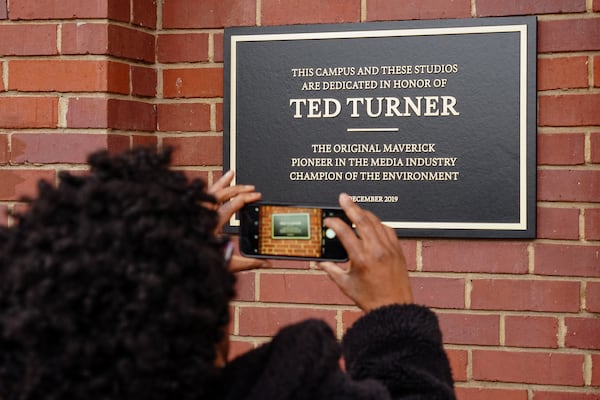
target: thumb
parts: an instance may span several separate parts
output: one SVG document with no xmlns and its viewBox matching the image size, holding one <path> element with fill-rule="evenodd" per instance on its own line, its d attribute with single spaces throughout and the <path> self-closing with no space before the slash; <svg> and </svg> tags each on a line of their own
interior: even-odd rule
<svg viewBox="0 0 600 400">
<path fill-rule="evenodd" d="M 230 272 L 238 272 L 255 269 L 262 268 L 267 268 L 271 267 L 271 263 L 265 259 L 257 259 L 244 257 L 236 255 L 233 255 L 230 261 L 229 268 Z"/>
</svg>

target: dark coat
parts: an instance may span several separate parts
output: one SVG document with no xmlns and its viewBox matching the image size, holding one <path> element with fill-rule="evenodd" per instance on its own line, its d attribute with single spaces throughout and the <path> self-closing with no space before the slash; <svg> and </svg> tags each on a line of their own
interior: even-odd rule
<svg viewBox="0 0 600 400">
<path fill-rule="evenodd" d="M 220 398 L 231 400 L 326 400 L 409 399 L 413 400 L 430 399 L 454 399 L 453 382 L 449 365 L 442 343 L 441 334 L 435 314 L 425 307 L 414 305 L 394 305 L 380 308 L 363 316 L 349 329 L 340 346 L 328 324 L 318 320 L 309 320 L 284 328 L 268 343 L 233 360 L 223 371 Z M 346 371 L 341 370 L 339 360 L 343 351 Z"/>
</svg>

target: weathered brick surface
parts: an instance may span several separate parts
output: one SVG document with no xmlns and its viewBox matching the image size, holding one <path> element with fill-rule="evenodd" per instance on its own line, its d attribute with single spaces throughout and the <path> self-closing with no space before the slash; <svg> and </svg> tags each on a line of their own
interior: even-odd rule
<svg viewBox="0 0 600 400">
<path fill-rule="evenodd" d="M 39 55 L 54 55 L 58 53 L 56 36 L 57 34 L 57 24 L 22 24 L 20 25 L 0 25 L 0 37 L 7 39 L 0 40 L 0 55 L 12 56 Z"/>
<path fill-rule="evenodd" d="M 538 165 L 580 165 L 585 163 L 585 133 L 558 133 L 556 134 L 544 134 L 538 135 L 537 152 L 537 159 Z"/>
<path fill-rule="evenodd" d="M 554 384 L 569 386 L 580 386 L 584 385 L 583 370 L 584 356 L 579 354 L 571 354 L 535 352 L 516 352 L 485 350 L 473 350 L 473 377 L 478 380 L 485 381 L 497 381 L 521 383 Z"/>
<path fill-rule="evenodd" d="M 477 16 L 497 16 L 520 15 L 566 13 L 571 13 L 584 12 L 586 9 L 586 0 L 548 0 L 544 1 L 528 0 L 505 0 L 501 1 L 493 0 L 476 0 Z"/>
<path fill-rule="evenodd" d="M 537 238 L 554 239 L 558 239 L 577 240 L 579 237 L 579 221 L 580 211 L 576 208 L 555 208 L 539 207 L 537 210 Z"/>
<path fill-rule="evenodd" d="M 27 97 L 0 97 L 0 128 L 56 128 L 58 121 L 58 99 L 52 96 L 46 97 Z"/>
<path fill-rule="evenodd" d="M 261 20 L 264 25 L 300 24 L 317 23 L 331 23 L 358 22 L 360 19 L 360 0 L 289 0 L 284 2 L 277 0 L 263 0 Z"/>
<path fill-rule="evenodd" d="M 73 0 L 65 0 L 61 1 L 51 0 L 10 0 L 10 18 L 14 20 L 25 19 L 64 19 L 87 18 L 107 18 L 108 0 L 91 0 L 87 1 Z"/>
<path fill-rule="evenodd" d="M 470 0 L 458 0 L 454 1 L 440 0 L 411 0 L 400 3 L 394 0 L 368 0 L 367 5 L 367 19 L 370 21 L 376 21 L 414 19 L 434 19 L 457 18 L 467 18 L 471 16 L 471 4 Z"/>
<path fill-rule="evenodd" d="M 163 3 L 163 27 L 168 28 L 221 28 L 227 26 L 243 26 L 254 25 L 256 21 L 256 9 L 255 0 L 205 0 L 201 1 L 191 0 L 171 0 Z"/>
<path fill-rule="evenodd" d="M 11 162 L 16 163 L 41 163 L 45 164 L 58 163 L 85 163 L 88 154 L 94 151 L 106 148 L 107 144 L 106 136 L 103 134 L 96 135 L 88 134 L 46 134 L 48 133 L 37 134 L 33 133 L 29 134 L 12 134 Z"/>
</svg>

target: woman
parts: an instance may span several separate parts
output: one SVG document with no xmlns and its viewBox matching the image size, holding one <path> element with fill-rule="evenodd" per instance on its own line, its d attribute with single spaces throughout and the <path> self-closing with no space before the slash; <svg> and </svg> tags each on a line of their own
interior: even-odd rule
<svg viewBox="0 0 600 400">
<path fill-rule="evenodd" d="M 0 399 L 45 399 L 443 399 L 454 399 L 452 379 L 435 314 L 413 303 L 405 262 L 396 235 L 372 214 L 353 204 L 347 195 L 340 195 L 340 204 L 355 225 L 357 233 L 337 219 L 326 220 L 348 250 L 350 261 L 347 268 L 328 262 L 319 265 L 366 314 L 349 330 L 340 346 L 326 323 L 311 319 L 285 328 L 270 342 L 225 364 L 229 302 L 234 294 L 234 271 L 269 266 L 264 261 L 230 256 L 230 243 L 220 235 L 221 226 L 243 205 L 261 198 L 252 186 L 230 186 L 234 174 L 226 174 L 208 191 L 201 180 L 188 181 L 180 172 L 169 170 L 170 150 L 158 154 L 143 148 L 112 157 L 104 151 L 89 156 L 90 174 L 81 177 L 61 172 L 58 188 L 43 182 L 39 184 L 39 195 L 22 215 L 16 215 L 16 225 L 0 230 Z M 347 371 L 339 368 L 342 350 Z"/>
</svg>

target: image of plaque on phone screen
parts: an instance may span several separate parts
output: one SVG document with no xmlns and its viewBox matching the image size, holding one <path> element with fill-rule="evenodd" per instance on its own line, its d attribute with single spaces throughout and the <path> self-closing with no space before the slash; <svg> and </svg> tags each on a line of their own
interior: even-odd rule
<svg viewBox="0 0 600 400">
<path fill-rule="evenodd" d="M 347 253 L 333 230 L 324 226 L 323 220 L 328 217 L 338 217 L 351 224 L 341 208 L 323 208 L 314 206 L 256 203 L 245 206 L 240 212 L 240 251 L 244 256 L 264 258 L 280 258 L 284 259 L 346 261 Z"/>
</svg>

